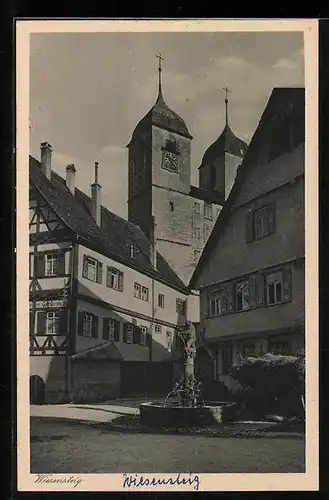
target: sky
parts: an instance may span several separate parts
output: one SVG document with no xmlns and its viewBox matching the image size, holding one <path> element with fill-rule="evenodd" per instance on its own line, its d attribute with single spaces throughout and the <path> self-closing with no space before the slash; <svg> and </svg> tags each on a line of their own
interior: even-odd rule
<svg viewBox="0 0 329 500">
<path fill-rule="evenodd" d="M 225 123 L 224 87 L 229 87 L 229 124 L 236 135 L 249 143 L 274 87 L 304 86 L 303 33 L 274 32 L 148 33 L 113 33 L 61 33 L 31 34 L 30 43 L 30 153 L 40 160 L 40 143 L 46 141 L 53 146 L 53 169 L 65 178 L 65 166 L 72 163 L 76 166 L 76 185 L 88 194 L 93 180 L 95 160 L 99 162 L 99 179 L 102 186 L 102 203 L 121 216 L 127 217 L 128 177 L 128 151 L 126 147 L 139 120 L 149 111 L 157 98 L 158 60 L 155 56 L 160 53 L 163 58 L 162 85 L 164 98 L 168 106 L 183 117 L 193 138 L 191 148 L 191 183 L 198 185 L 197 170 L 206 149 L 221 133 Z"/>
</svg>

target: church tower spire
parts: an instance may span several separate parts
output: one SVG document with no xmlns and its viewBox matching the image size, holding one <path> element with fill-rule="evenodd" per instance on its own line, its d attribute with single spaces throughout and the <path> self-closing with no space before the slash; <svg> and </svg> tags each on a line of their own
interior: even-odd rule
<svg viewBox="0 0 329 500">
<path fill-rule="evenodd" d="M 228 126 L 228 93 L 230 92 L 228 88 L 226 87 L 222 89 L 225 91 L 225 125 Z"/>
<path fill-rule="evenodd" d="M 161 98 L 163 98 L 162 93 L 162 62 L 164 59 L 161 54 L 156 55 L 159 61 L 158 66 L 158 100 Z"/>
</svg>

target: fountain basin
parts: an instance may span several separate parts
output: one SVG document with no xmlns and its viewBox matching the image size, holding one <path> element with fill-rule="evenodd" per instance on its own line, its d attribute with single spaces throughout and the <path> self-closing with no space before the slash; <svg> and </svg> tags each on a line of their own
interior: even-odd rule
<svg viewBox="0 0 329 500">
<path fill-rule="evenodd" d="M 238 404 L 234 402 L 205 402 L 203 406 L 189 407 L 164 405 L 160 403 L 150 402 L 140 403 L 140 424 L 155 427 L 171 427 L 194 426 L 201 427 L 215 425 L 220 425 L 235 419 Z"/>
</svg>

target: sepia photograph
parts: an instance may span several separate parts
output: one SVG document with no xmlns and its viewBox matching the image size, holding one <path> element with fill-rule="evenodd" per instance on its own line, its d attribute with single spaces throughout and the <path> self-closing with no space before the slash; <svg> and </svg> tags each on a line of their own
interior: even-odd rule
<svg viewBox="0 0 329 500">
<path fill-rule="evenodd" d="M 221 474 L 231 478 L 233 491 L 249 477 L 258 477 L 261 486 L 272 473 L 272 490 L 278 487 L 276 476 L 291 489 L 299 486 L 287 479 L 312 475 L 311 486 L 316 488 L 316 397 L 308 391 L 316 389 L 316 376 L 308 383 L 310 352 L 317 371 L 316 271 L 313 248 L 317 241 L 316 226 L 316 190 L 307 184 L 317 176 L 317 151 L 310 156 L 309 132 L 314 115 L 309 95 L 316 99 L 316 89 L 307 75 L 306 39 L 317 25 L 309 21 L 308 35 L 303 24 L 254 21 L 255 30 L 241 22 L 218 21 L 201 28 L 177 26 L 172 31 L 160 21 L 99 22 L 101 29 L 75 29 L 75 22 L 34 22 L 24 31 L 28 45 L 23 51 L 25 81 L 18 82 L 18 95 L 27 98 L 20 123 L 24 123 L 17 167 L 18 184 L 18 225 L 22 266 L 16 289 L 26 301 L 20 310 L 23 327 L 18 327 L 18 370 L 22 369 L 18 418 L 25 408 L 24 431 L 18 432 L 18 445 L 30 488 L 83 490 L 90 477 L 110 477 L 103 488 L 111 490 L 110 475 L 117 478 L 113 490 L 140 491 L 221 489 Z M 306 305 L 313 307 L 311 332 Z M 315 463 L 309 469 L 310 452 Z"/>
</svg>

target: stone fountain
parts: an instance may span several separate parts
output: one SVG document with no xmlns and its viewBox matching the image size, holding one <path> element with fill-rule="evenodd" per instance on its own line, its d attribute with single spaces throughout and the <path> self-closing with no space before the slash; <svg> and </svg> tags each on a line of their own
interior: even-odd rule
<svg viewBox="0 0 329 500">
<path fill-rule="evenodd" d="M 184 358 L 184 370 L 183 377 L 177 382 L 169 393 L 162 402 L 148 402 L 140 404 L 140 423 L 146 425 L 154 427 L 179 427 L 183 426 L 202 427 L 212 425 L 221 424 L 234 419 L 236 404 L 231 402 L 205 402 L 202 395 L 201 384 L 195 377 L 195 359 L 197 351 L 197 341 L 195 328 L 192 322 L 188 322 L 179 334 L 182 341 Z"/>
</svg>

